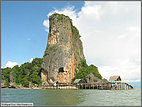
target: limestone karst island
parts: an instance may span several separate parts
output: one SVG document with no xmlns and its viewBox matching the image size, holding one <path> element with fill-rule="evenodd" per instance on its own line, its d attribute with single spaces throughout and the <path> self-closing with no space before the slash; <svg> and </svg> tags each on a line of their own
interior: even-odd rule
<svg viewBox="0 0 142 107">
<path fill-rule="evenodd" d="M 83 50 L 82 43 L 80 39 L 81 35 L 79 33 L 78 29 L 72 24 L 72 20 L 69 17 L 62 14 L 54 13 L 49 18 L 49 27 L 48 40 L 45 52 L 44 53 L 43 58 L 35 58 L 31 63 L 27 62 L 23 64 L 20 66 L 17 65 L 12 68 L 2 68 L 1 72 L 2 76 L 1 75 L 2 79 L 1 84 L 2 88 L 10 88 L 31 89 L 84 89 L 132 89 L 133 87 L 129 84 L 126 83 L 122 81 L 120 76 L 112 76 L 109 80 L 105 79 L 102 79 L 102 77 L 98 70 L 98 68 L 94 65 L 87 65 L 83 52 Z"/>
</svg>

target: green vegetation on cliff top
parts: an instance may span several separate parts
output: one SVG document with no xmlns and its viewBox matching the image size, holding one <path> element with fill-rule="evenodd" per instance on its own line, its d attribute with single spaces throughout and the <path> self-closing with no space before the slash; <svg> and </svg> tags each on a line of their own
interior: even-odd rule
<svg viewBox="0 0 142 107">
<path fill-rule="evenodd" d="M 72 20 L 73 19 L 71 19 L 67 16 L 63 14 L 53 13 L 55 14 L 53 14 L 48 18 L 50 19 L 52 17 L 59 16 L 57 17 L 58 21 L 62 21 L 64 18 L 62 17 L 65 17 L 69 19 L 70 20 L 72 32 L 76 39 L 81 37 L 79 34 L 79 33 L 78 29 L 74 26 L 73 27 Z"/>
</svg>

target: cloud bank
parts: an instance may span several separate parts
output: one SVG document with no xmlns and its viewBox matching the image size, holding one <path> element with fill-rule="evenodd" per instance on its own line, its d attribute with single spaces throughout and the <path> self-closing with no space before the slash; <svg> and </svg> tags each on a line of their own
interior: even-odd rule
<svg viewBox="0 0 142 107">
<path fill-rule="evenodd" d="M 97 66 L 98 66 L 99 71 L 104 78 L 109 79 L 110 76 L 115 75 L 120 75 L 122 79 L 122 80 L 127 82 L 130 81 L 139 82 L 141 77 L 141 67 L 140 69 L 141 59 L 140 55 L 141 51 L 141 43 L 140 39 L 141 35 L 141 4 L 139 1 L 133 2 L 135 1 L 126 1 L 128 2 L 120 1 L 108 1 L 106 2 L 86 1 L 80 12 L 77 13 L 73 6 L 71 7 L 67 7 L 60 10 L 55 9 L 55 10 L 51 12 L 46 16 L 48 16 L 55 12 L 67 15 L 72 19 L 73 23 L 79 30 L 83 44 L 85 57 L 87 61 L 88 64 L 93 64 Z M 48 19 L 43 21 L 43 24 L 46 28 L 46 32 L 48 29 L 49 25 L 49 21 Z"/>
<path fill-rule="evenodd" d="M 32 57 L 30 60 L 30 64 L 33 60 L 33 59 Z"/>
<path fill-rule="evenodd" d="M 7 67 L 12 68 L 16 65 L 18 65 L 18 63 L 16 62 L 8 61 L 5 66 L 5 69 Z"/>
</svg>

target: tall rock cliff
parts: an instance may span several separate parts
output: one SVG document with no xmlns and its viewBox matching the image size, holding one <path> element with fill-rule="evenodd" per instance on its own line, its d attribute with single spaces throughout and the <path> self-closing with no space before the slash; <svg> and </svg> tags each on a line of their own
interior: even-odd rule
<svg viewBox="0 0 142 107">
<path fill-rule="evenodd" d="M 49 18 L 49 28 L 48 41 L 46 49 L 43 57 L 43 61 L 42 66 L 43 70 L 41 74 L 42 85 L 43 84 L 50 83 L 53 81 L 58 81 L 58 83 L 72 83 L 72 79 L 73 79 L 76 73 L 78 64 L 82 63 L 81 62 L 81 60 L 85 60 L 85 58 L 83 52 L 82 41 L 81 43 L 79 32 L 76 27 L 72 25 L 72 21 L 69 17 L 62 14 L 53 13 Z"/>
</svg>

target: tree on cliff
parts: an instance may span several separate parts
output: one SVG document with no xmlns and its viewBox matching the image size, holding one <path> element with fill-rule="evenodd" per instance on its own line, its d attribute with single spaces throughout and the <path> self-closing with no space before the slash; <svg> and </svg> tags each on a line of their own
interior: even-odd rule
<svg viewBox="0 0 142 107">
<path fill-rule="evenodd" d="M 13 75 L 12 75 L 14 79 L 13 78 L 13 82 L 14 82 L 18 85 L 22 84 L 22 86 L 27 87 L 29 86 L 29 82 L 33 82 L 32 83 L 40 85 L 41 83 L 41 79 L 40 75 L 42 70 L 41 66 L 42 60 L 42 58 L 35 58 L 31 63 L 27 62 L 23 64 L 19 67 L 18 65 L 14 66 L 11 70 L 11 68 L 4 68 L 1 70 L 2 76 L 2 80 L 5 80 L 7 85 L 8 86 L 10 82 L 10 73 L 11 71 Z"/>
<path fill-rule="evenodd" d="M 74 81 L 76 79 L 86 79 L 86 76 L 92 73 L 94 76 L 95 77 L 99 77 L 97 78 L 102 79 L 102 77 L 99 72 L 97 67 L 93 65 L 88 66 L 86 62 L 86 60 L 81 60 L 81 64 L 78 66 L 79 72 L 77 72 L 73 80 Z"/>
<path fill-rule="evenodd" d="M 6 85 L 8 86 L 10 81 L 10 76 L 11 68 L 7 68 L 9 67 L 5 68 L 2 68 L 1 71 L 1 76 L 2 78 L 1 79 L 6 81 Z"/>
</svg>

